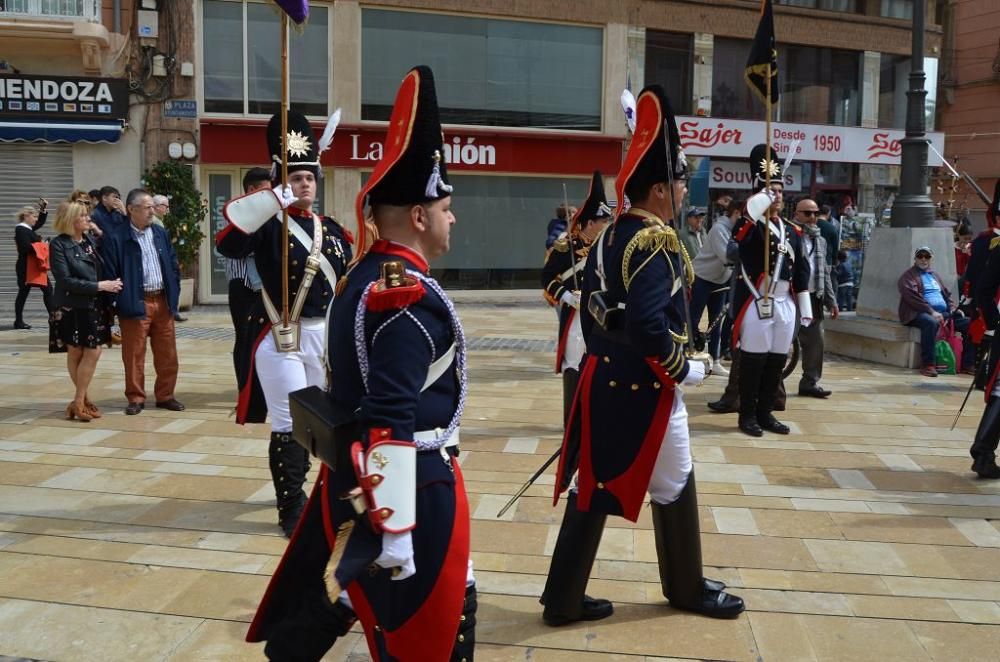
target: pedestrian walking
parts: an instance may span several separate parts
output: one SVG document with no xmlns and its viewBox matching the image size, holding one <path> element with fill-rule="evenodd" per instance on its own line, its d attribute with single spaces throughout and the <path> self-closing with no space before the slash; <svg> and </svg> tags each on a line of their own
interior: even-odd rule
<svg viewBox="0 0 1000 662">
<path fill-rule="evenodd" d="M 34 288 L 41 289 L 45 308 L 49 312 L 51 307 L 50 289 L 45 269 L 38 254 L 40 251 L 46 258 L 48 251 L 38 230 L 43 227 L 47 219 L 47 201 L 40 197 L 37 207 L 33 205 L 24 206 L 18 213 L 14 236 L 17 253 L 15 269 L 18 292 L 15 299 L 15 329 L 28 329 L 32 327 L 24 321 L 23 313 L 29 292 Z M 29 279 L 29 262 L 33 268 Z"/>
</svg>

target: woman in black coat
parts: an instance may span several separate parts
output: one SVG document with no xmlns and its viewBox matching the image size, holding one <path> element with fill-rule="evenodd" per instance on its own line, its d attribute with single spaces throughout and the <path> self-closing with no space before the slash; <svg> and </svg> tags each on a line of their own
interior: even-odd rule
<svg viewBox="0 0 1000 662">
<path fill-rule="evenodd" d="M 40 198 L 38 208 L 29 205 L 22 208 L 17 215 L 18 224 L 15 228 L 15 241 L 17 250 L 16 273 L 18 292 L 15 301 L 15 318 L 14 329 L 31 329 L 30 325 L 26 324 L 23 319 L 23 310 L 31 287 L 36 287 L 42 290 L 44 305 L 50 312 L 50 291 L 48 286 L 33 285 L 27 283 L 27 264 L 28 256 L 34 253 L 32 244 L 43 240 L 37 231 L 45 224 L 47 217 L 47 202 Z"/>
<path fill-rule="evenodd" d="M 88 206 L 79 202 L 62 202 L 56 213 L 55 230 L 60 234 L 50 242 L 50 256 L 51 274 L 54 281 L 53 310 L 50 323 L 50 352 L 66 351 L 68 371 L 76 389 L 74 399 L 66 408 L 66 416 L 70 419 L 76 418 L 85 422 L 101 415 L 99 409 L 87 398 L 87 390 L 92 380 L 101 351 L 101 345 L 110 343 L 110 331 L 102 293 L 118 293 L 123 285 L 120 280 L 102 280 L 102 261 L 87 233 L 91 226 Z"/>
</svg>

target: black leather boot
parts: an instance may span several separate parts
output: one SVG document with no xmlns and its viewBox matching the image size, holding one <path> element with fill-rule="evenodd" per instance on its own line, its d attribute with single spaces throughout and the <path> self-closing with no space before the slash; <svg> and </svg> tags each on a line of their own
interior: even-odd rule
<svg viewBox="0 0 1000 662">
<path fill-rule="evenodd" d="M 750 436 L 761 437 L 763 433 L 757 417 L 758 399 L 761 393 L 761 379 L 767 354 L 747 352 L 740 350 L 740 357 L 739 392 L 740 394 L 739 429 Z"/>
<path fill-rule="evenodd" d="M 1000 437 L 1000 397 L 991 396 L 985 408 L 969 453 L 973 459 L 972 469 L 980 478 L 993 479 L 1000 478 L 1000 468 L 996 463 L 996 451 Z"/>
<path fill-rule="evenodd" d="M 269 450 L 269 465 L 275 490 L 279 522 L 285 536 L 290 539 L 308 500 L 303 488 L 310 465 L 308 452 L 291 438 L 289 432 L 272 432 Z"/>
<path fill-rule="evenodd" d="M 700 531 L 695 480 L 693 470 L 678 499 L 667 505 L 651 502 L 652 515 L 662 591 L 673 607 L 717 618 L 734 618 L 744 611 L 745 606 L 743 600 L 722 590 L 724 584 L 703 578 L 703 573 L 700 538 Z"/>
<path fill-rule="evenodd" d="M 777 420 L 772 413 L 778 396 L 778 391 L 782 381 L 782 371 L 787 358 L 785 354 L 767 353 L 760 381 L 760 388 L 756 410 L 756 419 L 761 429 L 779 434 L 786 435 L 790 433 L 790 428 Z"/>
<path fill-rule="evenodd" d="M 553 553 L 545 588 L 540 601 L 544 606 L 543 619 L 549 626 L 558 626 L 582 620 L 600 620 L 613 614 L 613 604 L 607 600 L 591 598 L 584 593 L 596 556 L 607 515 L 591 512 L 582 512 L 577 509 L 577 493 L 571 490 L 567 501 L 566 509 Z"/>
<path fill-rule="evenodd" d="M 354 613 L 348 606 L 338 601 L 332 603 L 326 592 L 325 585 L 320 581 L 316 586 L 308 591 L 297 604 L 299 608 L 274 626 L 268 634 L 264 652 L 268 660 L 275 662 L 315 662 L 321 659 L 332 647 L 338 638 L 347 634 L 357 619 Z"/>
<path fill-rule="evenodd" d="M 740 378 L 740 358 L 741 352 L 736 352 L 733 356 L 726 388 L 721 398 L 717 401 L 708 403 L 709 409 L 716 413 L 729 413 L 738 412 L 740 407 L 740 392 L 739 388 Z"/>
<path fill-rule="evenodd" d="M 572 369 L 565 369 L 562 374 L 563 382 L 563 412 L 564 426 L 567 424 L 579 380 L 579 371 Z"/>
<path fill-rule="evenodd" d="M 466 588 L 466 592 L 455 645 L 450 658 L 450 662 L 473 662 L 474 658 L 475 634 L 477 603 L 477 591 L 475 585 Z"/>
</svg>

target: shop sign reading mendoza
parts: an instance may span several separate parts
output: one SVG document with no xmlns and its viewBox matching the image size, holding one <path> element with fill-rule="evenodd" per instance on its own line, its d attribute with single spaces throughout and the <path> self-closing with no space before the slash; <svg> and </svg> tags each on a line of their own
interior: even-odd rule
<svg viewBox="0 0 1000 662">
<path fill-rule="evenodd" d="M 128 115 L 128 83 L 123 79 L 52 76 L 8 75 L 0 77 L 0 117 L 53 117 L 87 119 L 99 118 L 108 119 L 125 119 Z"/>
</svg>

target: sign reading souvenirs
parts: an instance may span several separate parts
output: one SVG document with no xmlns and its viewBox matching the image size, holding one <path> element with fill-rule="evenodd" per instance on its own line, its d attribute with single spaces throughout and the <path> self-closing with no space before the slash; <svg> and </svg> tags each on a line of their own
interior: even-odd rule
<svg viewBox="0 0 1000 662">
<path fill-rule="evenodd" d="M 87 119 L 120 120 L 128 118 L 128 82 L 123 79 L 18 75 L 0 75 L 0 118 L 51 119 Z"/>
</svg>

